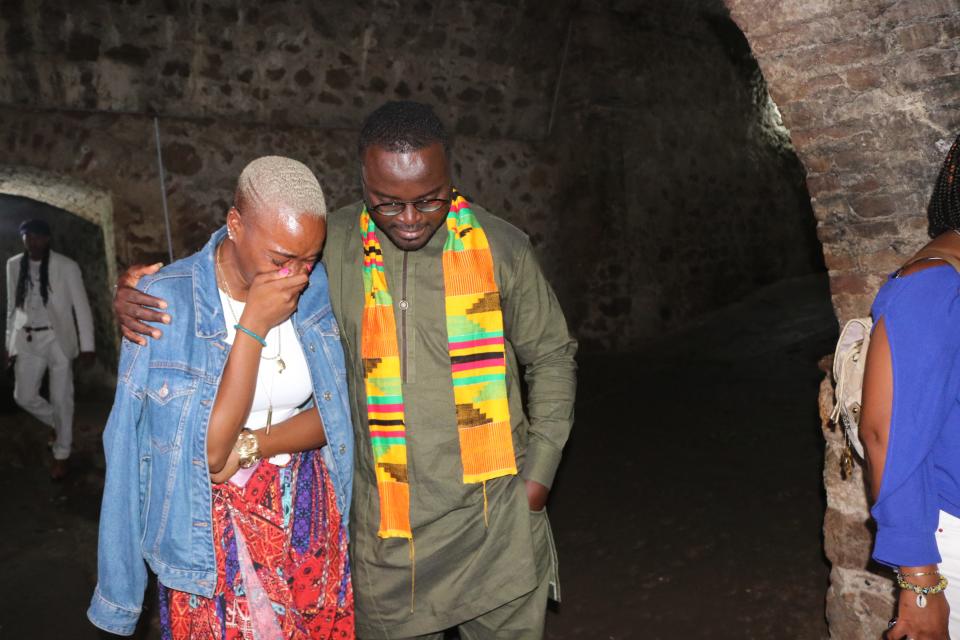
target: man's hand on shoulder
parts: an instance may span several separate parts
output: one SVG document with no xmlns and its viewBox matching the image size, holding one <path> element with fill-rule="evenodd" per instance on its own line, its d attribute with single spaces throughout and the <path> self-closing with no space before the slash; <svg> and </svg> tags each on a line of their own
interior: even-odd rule
<svg viewBox="0 0 960 640">
<path fill-rule="evenodd" d="M 170 315 L 160 310 L 167 310 L 167 301 L 143 293 L 135 288 L 142 276 L 155 274 L 161 268 L 162 262 L 151 265 L 132 265 L 118 278 L 113 303 L 114 311 L 124 337 L 142 346 L 146 346 L 146 339 L 142 336 L 148 336 L 158 339 L 163 335 L 161 331 L 149 326 L 145 322 L 170 324 Z"/>
</svg>

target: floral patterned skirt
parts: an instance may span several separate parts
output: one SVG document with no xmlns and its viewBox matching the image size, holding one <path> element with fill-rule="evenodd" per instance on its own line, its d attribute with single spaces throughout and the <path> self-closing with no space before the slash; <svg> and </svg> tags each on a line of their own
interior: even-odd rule
<svg viewBox="0 0 960 640">
<path fill-rule="evenodd" d="M 301 640 L 354 638 L 354 605 L 347 550 L 347 539 L 337 507 L 334 490 L 318 449 L 294 455 L 290 463 L 282 468 L 263 460 L 242 487 L 231 482 L 213 485 L 214 542 L 216 547 L 217 585 L 212 599 L 159 586 L 161 638 L 165 640 Z"/>
</svg>

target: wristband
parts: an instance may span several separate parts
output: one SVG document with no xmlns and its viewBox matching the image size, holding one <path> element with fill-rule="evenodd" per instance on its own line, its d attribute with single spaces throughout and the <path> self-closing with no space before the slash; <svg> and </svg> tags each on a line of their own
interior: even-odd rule
<svg viewBox="0 0 960 640">
<path fill-rule="evenodd" d="M 267 346 L 265 339 L 254 332 L 241 325 L 238 323 L 234 325 L 235 330 L 242 332 L 255 340 L 260 343 L 263 348 Z"/>
</svg>

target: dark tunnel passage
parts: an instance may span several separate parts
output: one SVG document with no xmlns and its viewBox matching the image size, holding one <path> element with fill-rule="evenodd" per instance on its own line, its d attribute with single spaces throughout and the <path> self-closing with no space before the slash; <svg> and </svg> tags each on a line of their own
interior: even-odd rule
<svg viewBox="0 0 960 640">
<path fill-rule="evenodd" d="M 671 11 L 580 11 L 571 21 L 571 44 L 558 113 L 571 157 L 590 158 L 562 192 L 590 217 L 570 217 L 560 226 L 587 259 L 564 262 L 562 285 L 590 295 L 568 297 L 583 344 L 577 421 L 555 491 L 552 514 L 559 541 L 566 600 L 548 620 L 550 638 L 823 638 L 827 632 L 822 609 L 829 571 L 821 549 L 823 446 L 814 398 L 822 376 L 816 361 L 832 349 L 837 329 L 804 171 L 743 35 L 719 2 L 678 5 Z"/>
<path fill-rule="evenodd" d="M 552 142 L 566 155 L 569 174 L 556 198 L 558 207 L 583 213 L 561 218 L 552 230 L 552 245 L 567 245 L 558 279 L 560 291 L 585 348 L 600 351 L 641 346 L 762 286 L 787 278 L 825 271 L 804 174 L 744 36 L 718 3 L 680 3 L 656 10 L 637 2 L 634 10 L 580 9 L 571 17 L 568 49 L 556 105 L 557 134 Z"/>
</svg>

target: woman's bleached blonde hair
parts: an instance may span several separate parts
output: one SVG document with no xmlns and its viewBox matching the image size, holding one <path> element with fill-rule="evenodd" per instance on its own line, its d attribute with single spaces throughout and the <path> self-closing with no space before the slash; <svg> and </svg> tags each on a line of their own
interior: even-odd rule
<svg viewBox="0 0 960 640">
<path fill-rule="evenodd" d="M 251 161 L 242 171 L 238 181 L 234 202 L 241 214 L 247 209 L 259 210 L 264 207 L 273 207 L 284 205 L 299 214 L 305 214 L 325 218 L 327 213 L 324 195 L 318 180 L 310 169 L 302 163 L 290 158 L 278 156 L 264 156 Z"/>
</svg>

